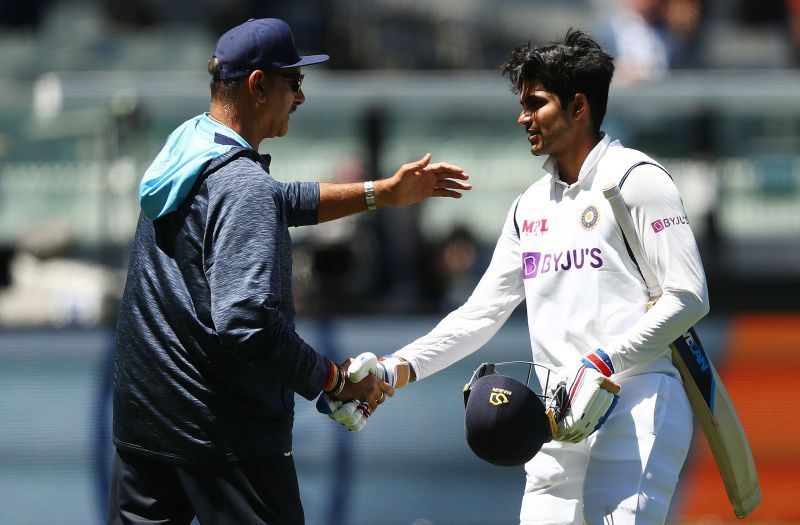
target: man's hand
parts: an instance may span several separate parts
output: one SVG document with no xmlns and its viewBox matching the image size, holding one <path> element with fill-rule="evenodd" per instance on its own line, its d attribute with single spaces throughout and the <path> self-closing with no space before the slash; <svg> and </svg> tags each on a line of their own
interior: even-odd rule
<svg viewBox="0 0 800 525">
<path fill-rule="evenodd" d="M 567 376 L 567 390 L 563 400 L 566 406 L 560 407 L 563 415 L 558 422 L 558 431 L 555 437 L 556 440 L 576 443 L 580 442 L 602 426 L 618 401 L 618 394 L 621 388 L 617 383 L 607 377 L 614 373 L 613 365 L 607 355 L 600 349 L 585 356 L 575 370 Z"/>
<path fill-rule="evenodd" d="M 390 206 L 406 206 L 415 204 L 430 197 L 448 197 L 457 198 L 462 197 L 460 191 L 470 190 L 472 185 L 459 181 L 468 180 L 468 175 L 459 167 L 445 163 L 430 164 L 431 156 L 427 154 L 418 161 L 403 165 L 392 177 L 372 182 L 375 200 L 375 204 L 378 208 Z M 319 183 L 320 198 L 317 213 L 317 221 L 321 223 L 365 211 L 371 202 L 367 195 L 367 183 L 326 183 Z"/>
<path fill-rule="evenodd" d="M 385 401 L 386 395 L 392 396 L 394 392 L 393 388 L 377 378 L 379 372 L 376 358 L 374 354 L 367 352 L 361 354 L 353 360 L 348 359 L 341 365 L 347 374 L 347 382 L 341 392 L 335 399 L 324 393 L 319 396 L 316 406 L 319 412 L 327 415 L 352 431 L 359 431 L 363 429 L 369 416 L 377 409 L 377 405 L 381 404 Z M 367 383 L 378 382 L 379 393 L 372 403 L 355 398 L 350 400 L 347 396 L 354 395 L 351 392 L 357 389 L 357 385 L 361 385 L 365 380 Z"/>
<path fill-rule="evenodd" d="M 368 404 L 370 413 L 377 411 L 377 406 L 385 401 L 386 395 L 390 397 L 394 395 L 394 389 L 380 379 L 378 373 L 376 356 L 368 351 L 352 360 L 348 359 L 341 367 L 347 372 L 347 381 L 342 391 L 333 398 L 340 401 L 348 401 L 357 400 Z"/>
<path fill-rule="evenodd" d="M 403 165 L 391 178 L 375 181 L 374 185 L 377 207 L 396 206 L 406 206 L 418 203 L 430 197 L 442 197 L 461 198 L 459 191 L 466 191 L 472 189 L 471 185 L 460 181 L 467 180 L 468 176 L 461 167 L 442 162 L 430 164 L 431 156 L 428 152 L 421 160 Z"/>
</svg>

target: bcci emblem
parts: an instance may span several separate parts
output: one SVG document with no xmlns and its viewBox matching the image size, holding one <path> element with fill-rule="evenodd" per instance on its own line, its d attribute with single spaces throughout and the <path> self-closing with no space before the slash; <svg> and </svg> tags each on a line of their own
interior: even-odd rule
<svg viewBox="0 0 800 525">
<path fill-rule="evenodd" d="M 592 230 L 596 226 L 598 219 L 598 211 L 595 206 L 591 205 L 584 210 L 581 216 L 581 223 L 582 227 L 586 230 Z"/>
<path fill-rule="evenodd" d="M 510 402 L 508 398 L 512 393 L 511 391 L 494 387 L 490 393 L 489 403 L 495 406 L 499 406 L 503 404 L 507 404 Z"/>
</svg>

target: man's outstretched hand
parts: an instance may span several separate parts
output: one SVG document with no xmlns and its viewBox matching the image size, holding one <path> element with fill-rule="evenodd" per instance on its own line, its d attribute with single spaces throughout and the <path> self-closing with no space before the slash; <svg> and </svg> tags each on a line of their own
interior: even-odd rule
<svg viewBox="0 0 800 525">
<path fill-rule="evenodd" d="M 442 162 L 431 164 L 431 156 L 428 152 L 422 159 L 403 165 L 391 178 L 374 181 L 376 201 L 378 208 L 390 206 L 406 206 L 415 204 L 431 197 L 440 197 L 461 198 L 461 191 L 469 191 L 473 186 L 465 182 L 469 177 L 461 167 Z"/>
</svg>

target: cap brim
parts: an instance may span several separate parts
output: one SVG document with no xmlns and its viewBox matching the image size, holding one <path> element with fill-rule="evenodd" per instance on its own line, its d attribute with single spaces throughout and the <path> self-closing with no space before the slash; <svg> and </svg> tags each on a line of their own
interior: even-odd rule
<svg viewBox="0 0 800 525">
<path fill-rule="evenodd" d="M 321 63 L 329 60 L 329 55 L 324 54 L 315 55 L 301 56 L 299 61 L 295 63 L 286 65 L 280 68 L 300 67 Z"/>
</svg>

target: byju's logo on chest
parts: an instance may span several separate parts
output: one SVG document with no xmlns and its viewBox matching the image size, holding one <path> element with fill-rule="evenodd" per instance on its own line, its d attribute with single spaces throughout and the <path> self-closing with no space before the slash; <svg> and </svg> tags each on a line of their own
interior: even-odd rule
<svg viewBox="0 0 800 525">
<path fill-rule="evenodd" d="M 603 266 L 602 252 L 600 248 L 581 248 L 568 250 L 556 253 L 526 252 L 522 253 L 522 261 L 523 279 L 532 279 L 541 274 L 563 272 L 571 270 L 579 270 L 585 267 L 597 269 Z"/>
<path fill-rule="evenodd" d="M 538 273 L 541 260 L 541 252 L 526 252 L 522 254 L 523 268 L 523 279 L 535 278 Z"/>
</svg>

